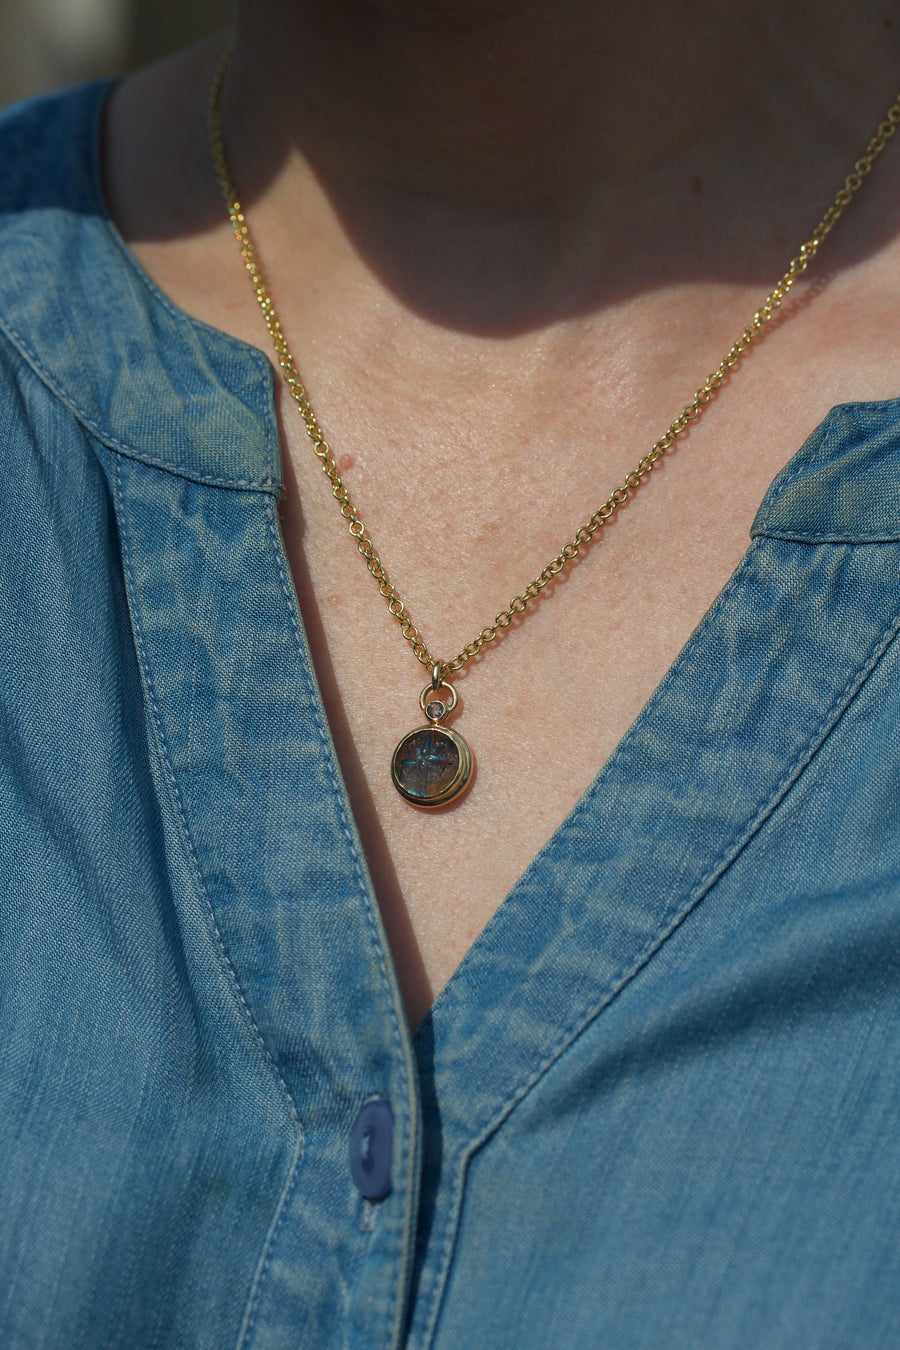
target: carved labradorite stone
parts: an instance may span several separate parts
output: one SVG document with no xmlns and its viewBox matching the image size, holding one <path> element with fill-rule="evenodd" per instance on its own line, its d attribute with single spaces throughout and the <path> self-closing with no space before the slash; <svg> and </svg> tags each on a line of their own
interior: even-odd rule
<svg viewBox="0 0 900 1350">
<path fill-rule="evenodd" d="M 459 753 L 452 741 L 443 731 L 433 728 L 423 728 L 408 735 L 401 744 L 401 748 L 395 759 L 398 782 L 409 795 L 427 800 L 443 793 L 455 779 L 459 765 Z"/>
<path fill-rule="evenodd" d="M 450 801 L 462 791 L 468 782 L 471 770 L 471 756 L 465 741 L 456 733 L 444 727 L 429 726 L 419 728 L 405 736 L 395 750 L 392 765 L 392 778 L 399 792 L 412 804 L 422 806 L 438 806 Z"/>
</svg>

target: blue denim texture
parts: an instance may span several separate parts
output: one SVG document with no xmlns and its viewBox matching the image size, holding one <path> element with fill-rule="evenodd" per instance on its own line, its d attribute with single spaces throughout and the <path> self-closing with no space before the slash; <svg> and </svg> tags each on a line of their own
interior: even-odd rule
<svg viewBox="0 0 900 1350">
<path fill-rule="evenodd" d="M 4 487 L 0 555 L 0 1345 L 5 1350 L 335 1350 L 894 1350 L 900 1343 L 900 661 L 900 402 L 837 407 L 771 486 L 745 558 L 614 755 L 489 923 L 414 1039 L 408 1035 L 369 877 L 337 766 L 278 532 L 280 463 L 268 360 L 177 311 L 131 261 L 102 208 L 96 147 L 102 85 L 9 113 L 0 127 L 0 439 Z M 347 1143 L 362 1105 L 388 1101 L 394 1118 L 392 1193 L 367 1203 L 350 1177 Z"/>
</svg>

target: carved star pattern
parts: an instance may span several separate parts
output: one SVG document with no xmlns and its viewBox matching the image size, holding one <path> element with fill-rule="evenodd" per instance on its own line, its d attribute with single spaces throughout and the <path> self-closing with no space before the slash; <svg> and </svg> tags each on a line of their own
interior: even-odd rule
<svg viewBox="0 0 900 1350">
<path fill-rule="evenodd" d="M 398 763 L 399 777 L 407 791 L 426 799 L 447 786 L 456 772 L 459 761 L 458 751 L 449 739 L 433 731 L 422 731 L 409 737 L 403 754 Z"/>
</svg>

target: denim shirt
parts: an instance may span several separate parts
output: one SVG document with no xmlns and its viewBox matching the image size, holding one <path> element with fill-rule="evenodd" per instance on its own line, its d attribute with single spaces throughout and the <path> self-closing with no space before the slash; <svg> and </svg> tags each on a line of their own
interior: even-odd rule
<svg viewBox="0 0 900 1350">
<path fill-rule="evenodd" d="M 0 905 L 0 1345 L 5 1350 L 296 1350 L 833 1350 L 900 1346 L 900 512 L 900 402 L 836 407 L 772 485 L 757 515 L 746 556 L 615 753 L 489 922 L 414 1038 L 408 1031 L 369 876 L 334 753 L 276 521 L 281 475 L 270 364 L 262 354 L 176 310 L 130 258 L 103 209 L 95 146 L 105 87 L 94 86 L 7 114 L 0 129 Z"/>
</svg>

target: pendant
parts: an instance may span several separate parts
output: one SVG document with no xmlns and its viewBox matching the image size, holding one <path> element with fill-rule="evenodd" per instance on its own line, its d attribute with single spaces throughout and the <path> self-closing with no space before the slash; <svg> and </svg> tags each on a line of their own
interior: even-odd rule
<svg viewBox="0 0 900 1350">
<path fill-rule="evenodd" d="M 405 735 L 395 749 L 391 767 L 392 780 L 401 796 L 415 806 L 428 809 L 445 805 L 460 796 L 469 784 L 473 765 L 470 747 L 461 735 L 440 723 L 456 708 L 457 696 L 454 688 L 440 679 L 435 665 L 431 681 L 423 690 L 419 701 L 428 723 Z"/>
</svg>

